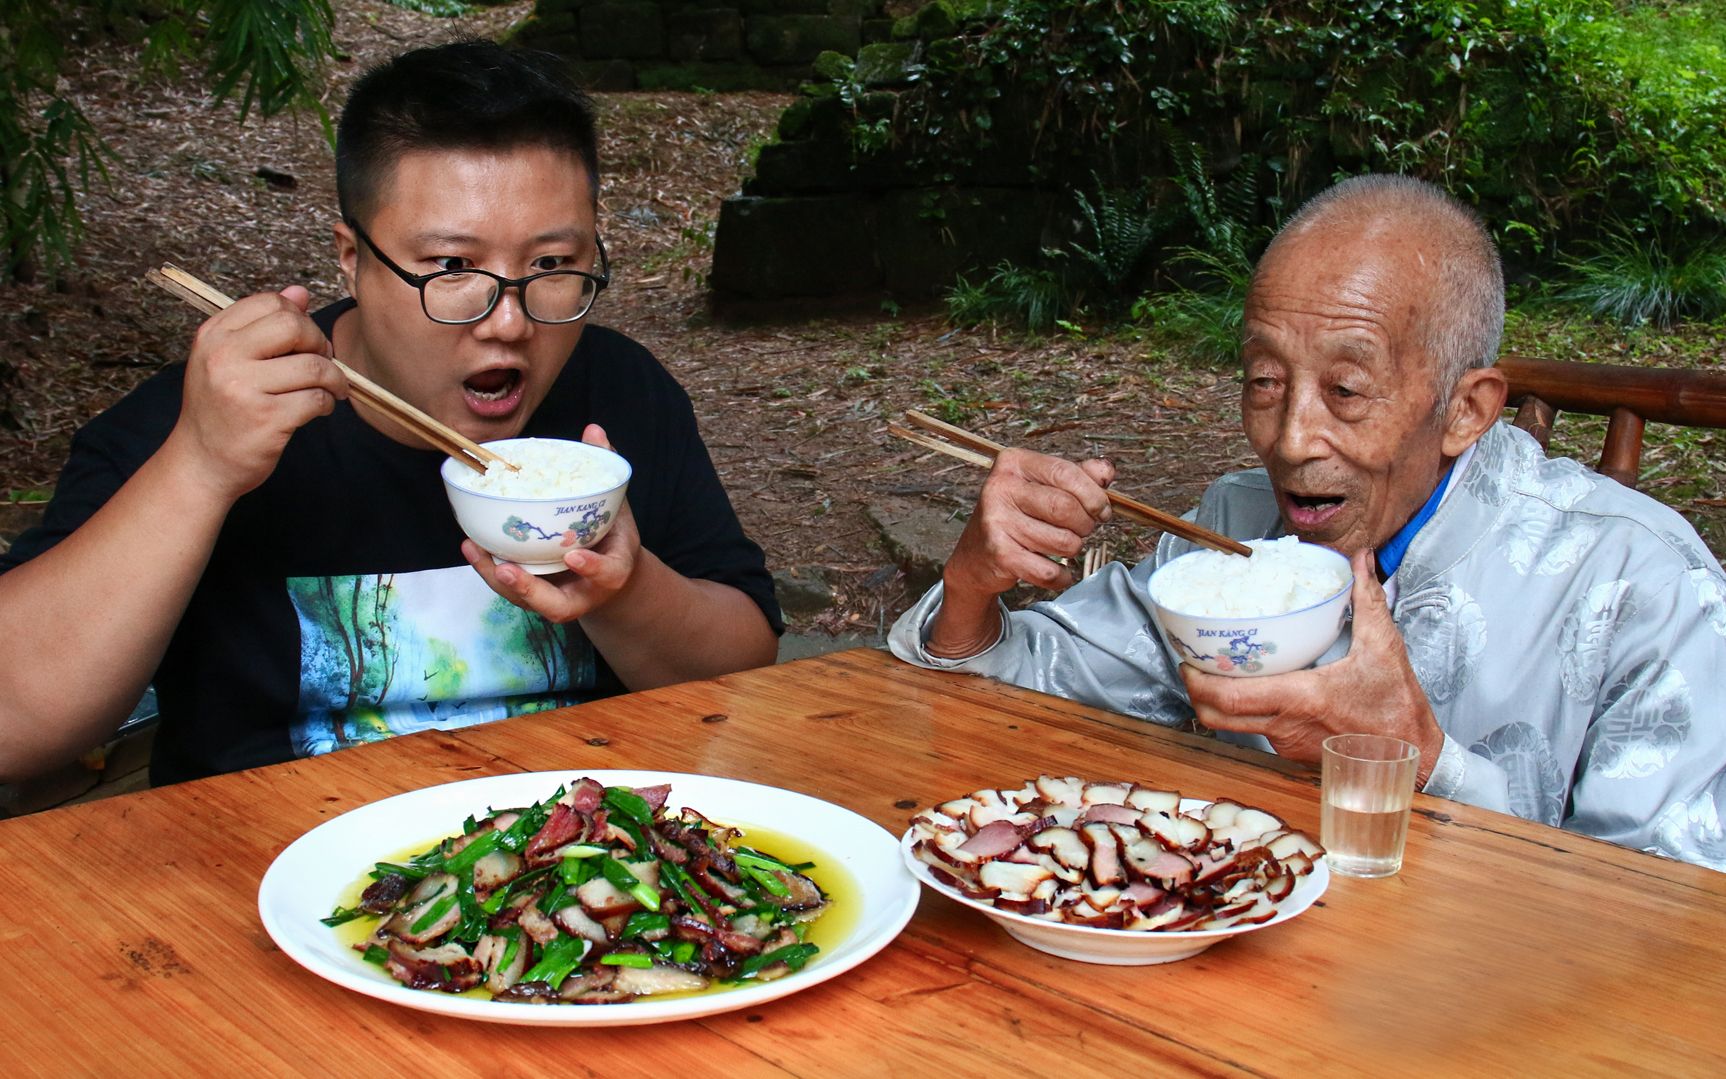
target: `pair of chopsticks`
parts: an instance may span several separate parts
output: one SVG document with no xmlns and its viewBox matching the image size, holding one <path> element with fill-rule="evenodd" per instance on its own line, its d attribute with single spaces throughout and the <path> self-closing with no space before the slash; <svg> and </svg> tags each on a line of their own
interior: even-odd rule
<svg viewBox="0 0 1726 1079">
<path fill-rule="evenodd" d="M 889 424 L 889 433 L 921 446 L 982 468 L 992 468 L 995 458 L 1005 447 L 998 443 L 912 409 L 906 413 L 906 420 L 921 432 L 896 424 Z M 1106 493 L 1108 500 L 1120 516 L 1216 550 L 1247 556 L 1253 552 L 1247 545 L 1110 489 Z M 949 440 L 933 437 L 927 431 Z"/>
<path fill-rule="evenodd" d="M 519 471 L 519 467 L 413 406 L 341 362 L 332 358 L 332 362 L 345 376 L 355 399 L 381 413 L 410 432 L 468 467 L 484 474 L 489 462 L 498 462 L 511 471 Z M 228 295 L 172 264 L 165 264 L 159 269 L 147 271 L 144 279 L 209 315 L 214 315 L 235 302 Z"/>
</svg>

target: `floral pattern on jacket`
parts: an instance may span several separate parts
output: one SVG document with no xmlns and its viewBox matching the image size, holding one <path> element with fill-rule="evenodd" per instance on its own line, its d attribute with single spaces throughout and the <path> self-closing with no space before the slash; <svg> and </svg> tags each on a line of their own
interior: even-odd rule
<svg viewBox="0 0 1726 1079">
<path fill-rule="evenodd" d="M 1726 871 L 1726 577 L 1687 521 L 1666 506 L 1566 459 L 1548 459 L 1529 435 L 1502 423 L 1490 428 L 1433 516 L 1415 537 L 1397 574 L 1393 611 L 1415 672 L 1447 737 L 1425 791 Z M 970 671 L 1169 725 L 1185 724 L 1193 713 L 1152 622 L 1145 582 L 1158 566 L 1192 549 L 1188 542 L 1165 536 L 1154 556 L 1132 569 L 1115 563 L 1054 599 L 1011 614 L 1000 642 L 962 662 L 933 658 L 922 648 L 927 626 L 941 599 L 939 584 L 895 624 L 889 644 L 900 658 L 929 667 Z M 1260 469 L 1220 478 L 1189 517 L 1242 540 L 1280 534 L 1270 481 Z M 1347 634 L 1320 663 L 1347 654 Z"/>
</svg>

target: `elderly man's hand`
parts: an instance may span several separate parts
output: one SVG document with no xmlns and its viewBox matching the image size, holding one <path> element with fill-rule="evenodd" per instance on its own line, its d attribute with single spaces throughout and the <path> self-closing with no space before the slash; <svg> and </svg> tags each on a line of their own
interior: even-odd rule
<svg viewBox="0 0 1726 1079">
<path fill-rule="evenodd" d="M 574 534 L 566 533 L 564 543 L 572 548 L 563 556 L 567 571 L 540 578 L 517 565 L 498 562 L 469 539 L 462 543 L 463 555 L 495 591 L 516 605 L 556 623 L 574 622 L 615 599 L 631 583 L 642 555 L 639 532 L 626 499 L 607 534 L 591 548 L 573 548 Z M 582 442 L 608 449 L 612 449 L 602 427 L 591 423 L 584 431 Z"/>
<path fill-rule="evenodd" d="M 995 598 L 1022 580 L 1048 589 L 1064 588 L 1073 582 L 1072 572 L 1051 558 L 1075 556 L 1098 523 L 1109 519 L 1110 509 L 1105 489 L 1116 476 L 1112 464 L 1101 458 L 1078 464 L 1048 455 L 1010 449 L 999 453 L 973 513 L 943 571 L 944 593 L 941 611 L 930 630 L 926 649 L 937 656 L 969 656 L 988 646 L 1000 632 Z"/>
<path fill-rule="evenodd" d="M 1353 558 L 1353 627 L 1350 651 L 1342 660 L 1319 668 L 1260 678 L 1233 678 L 1202 672 L 1186 663 L 1179 666 L 1199 722 L 1212 729 L 1265 735 L 1279 755 L 1312 764 L 1321 760 L 1323 739 L 1338 733 L 1373 733 L 1393 736 L 1414 743 L 1420 750 L 1418 784 L 1424 785 L 1442 748 L 1443 734 L 1409 662 L 1406 648 L 1389 610 L 1384 590 L 1377 580 L 1371 551 L 1360 551 Z"/>
</svg>

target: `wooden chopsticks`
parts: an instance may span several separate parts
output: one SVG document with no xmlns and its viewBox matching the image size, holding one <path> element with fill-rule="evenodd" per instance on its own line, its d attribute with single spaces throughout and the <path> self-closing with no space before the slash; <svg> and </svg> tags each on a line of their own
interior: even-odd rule
<svg viewBox="0 0 1726 1079">
<path fill-rule="evenodd" d="M 413 406 L 333 357 L 332 361 L 344 375 L 356 400 L 376 410 L 418 437 L 470 468 L 484 474 L 488 463 L 496 461 L 511 471 L 519 471 L 519 467 Z M 213 315 L 231 305 L 235 301 L 224 293 L 171 263 L 146 272 L 145 279 L 208 315 Z"/>
<path fill-rule="evenodd" d="M 906 420 L 913 426 L 944 437 L 947 441 L 895 424 L 889 424 L 889 433 L 916 444 L 983 468 L 992 467 L 996 455 L 1006 447 L 998 443 L 917 411 L 911 410 L 906 413 Z M 1106 491 L 1109 502 L 1121 516 L 1216 550 L 1248 556 L 1253 552 L 1247 545 L 1134 499 L 1111 489 Z"/>
</svg>

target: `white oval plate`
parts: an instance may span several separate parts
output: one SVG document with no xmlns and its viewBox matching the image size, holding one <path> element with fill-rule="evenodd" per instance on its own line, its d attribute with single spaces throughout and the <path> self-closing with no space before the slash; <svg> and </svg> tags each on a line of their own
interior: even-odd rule
<svg viewBox="0 0 1726 1079">
<path fill-rule="evenodd" d="M 319 976 L 351 990 L 407 1007 L 471 1020 L 541 1026 L 624 1026 L 690 1019 L 764 1003 L 819 984 L 864 962 L 893 940 L 912 916 L 921 892 L 897 854 L 891 833 L 850 810 L 792 791 L 724 778 L 646 771 L 590 770 L 512 774 L 468 780 L 401 794 L 358 808 L 321 824 L 289 845 L 269 867 L 259 889 L 259 911 L 267 932 L 289 957 Z M 459 833 L 467 815 L 538 801 L 585 774 L 606 785 L 637 786 L 671 783 L 668 805 L 692 807 L 715 821 L 754 824 L 807 843 L 850 876 L 863 908 L 853 929 L 839 944 L 816 955 L 803 970 L 769 982 L 677 999 L 577 1006 L 506 1003 L 406 988 L 344 944 L 335 931 L 319 923 L 372 864 L 409 845 Z"/>
<path fill-rule="evenodd" d="M 1133 931 L 1068 924 L 1007 911 L 968 897 L 938 880 L 913 852 L 913 830 L 908 830 L 900 839 L 901 858 L 917 879 L 937 893 L 986 914 L 1015 939 L 1035 949 L 1063 958 L 1105 965 L 1150 965 L 1188 959 L 1223 939 L 1283 924 L 1308 909 L 1327 890 L 1330 873 L 1322 857 L 1315 862 L 1312 872 L 1301 878 L 1289 895 L 1278 906 L 1277 914 L 1267 922 L 1209 930 L 1157 931 Z M 1182 798 L 1180 809 L 1184 814 L 1209 806 L 1210 801 Z"/>
</svg>

